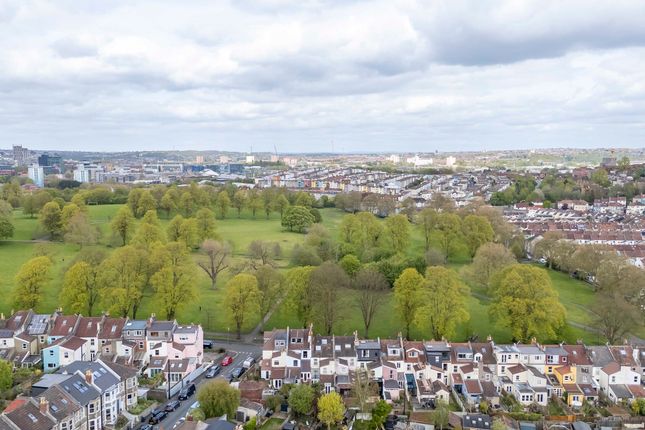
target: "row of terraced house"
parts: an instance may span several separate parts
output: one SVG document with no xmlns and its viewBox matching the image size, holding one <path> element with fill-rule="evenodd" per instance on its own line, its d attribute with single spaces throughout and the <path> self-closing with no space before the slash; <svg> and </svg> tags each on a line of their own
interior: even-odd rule
<svg viewBox="0 0 645 430">
<path fill-rule="evenodd" d="M 563 398 L 571 408 L 580 408 L 585 401 L 595 403 L 602 396 L 613 402 L 630 402 L 645 396 L 642 378 L 645 371 L 645 348 L 629 345 L 587 346 L 581 343 L 545 345 L 534 342 L 530 344 L 497 344 L 489 338 L 486 342 L 455 343 L 446 341 L 408 341 L 399 336 L 395 339 L 360 339 L 357 334 L 350 336 L 323 336 L 314 334 L 312 329 L 293 329 L 287 328 L 265 332 L 260 374 L 276 390 L 285 384 L 319 382 L 326 392 L 335 391 L 345 395 L 350 392 L 356 372 L 363 371 L 379 384 L 381 397 L 388 401 L 398 401 L 401 395 L 407 395 L 413 406 L 421 408 L 440 400 L 447 401 L 453 391 L 469 406 L 476 406 L 484 399 L 492 406 L 499 405 L 502 394 L 512 395 L 521 405 L 537 404 L 545 407 L 552 396 Z"/>
<path fill-rule="evenodd" d="M 21 310 L 6 318 L 0 315 L 0 358 L 13 363 L 14 367 L 31 367 L 42 366 L 45 372 L 42 378 L 32 384 L 31 397 L 19 398 L 10 404 L 0 416 L 0 430 L 21 428 L 68 430 L 98 430 L 115 424 L 119 416 L 138 403 L 138 376 L 151 377 L 163 372 L 165 383 L 172 387 L 190 377 L 203 363 L 203 332 L 201 326 L 193 324 L 181 325 L 174 321 L 157 320 L 154 315 L 144 321 L 125 318 L 115 318 L 105 315 L 98 317 L 86 317 L 79 315 L 65 315 L 58 311 L 51 314 L 38 314 L 30 310 Z"/>
</svg>

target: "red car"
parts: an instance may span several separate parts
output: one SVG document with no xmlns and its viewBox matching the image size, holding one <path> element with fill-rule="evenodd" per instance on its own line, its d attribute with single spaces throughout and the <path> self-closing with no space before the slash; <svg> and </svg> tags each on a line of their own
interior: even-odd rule
<svg viewBox="0 0 645 430">
<path fill-rule="evenodd" d="M 231 364 L 233 362 L 233 358 L 230 356 L 225 356 L 222 361 L 221 365 L 223 366 L 227 366 Z"/>
</svg>

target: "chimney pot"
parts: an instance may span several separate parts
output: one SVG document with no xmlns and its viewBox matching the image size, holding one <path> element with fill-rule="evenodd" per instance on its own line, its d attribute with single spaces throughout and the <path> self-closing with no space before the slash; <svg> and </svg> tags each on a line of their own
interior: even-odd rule
<svg viewBox="0 0 645 430">
<path fill-rule="evenodd" d="M 48 400 L 44 397 L 40 397 L 39 409 L 41 413 L 45 414 L 49 412 L 49 404 Z"/>
</svg>

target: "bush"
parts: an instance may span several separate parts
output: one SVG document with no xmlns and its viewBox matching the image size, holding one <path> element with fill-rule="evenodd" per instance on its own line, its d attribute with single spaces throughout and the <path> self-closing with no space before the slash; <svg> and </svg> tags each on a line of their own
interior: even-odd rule
<svg viewBox="0 0 645 430">
<path fill-rule="evenodd" d="M 316 254 L 315 250 L 309 247 L 297 244 L 293 248 L 291 258 L 291 264 L 295 266 L 319 266 L 322 262 L 321 258 Z"/>
<path fill-rule="evenodd" d="M 353 278 L 360 269 L 361 267 L 361 263 L 359 259 L 355 255 L 351 254 L 347 254 L 341 259 L 339 263 L 347 275 Z"/>
</svg>

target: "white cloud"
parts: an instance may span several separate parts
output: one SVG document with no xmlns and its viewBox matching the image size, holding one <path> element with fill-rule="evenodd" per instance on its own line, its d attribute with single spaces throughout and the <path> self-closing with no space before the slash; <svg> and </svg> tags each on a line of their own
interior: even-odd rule
<svg viewBox="0 0 645 430">
<path fill-rule="evenodd" d="M 221 2 L 195 1 L 87 2 L 30 0 L 0 2 L 0 140 L 40 148 L 101 149 L 207 148 L 240 149 L 252 144 L 257 150 L 270 149 L 278 142 L 281 151 L 329 150 L 329 141 L 346 150 L 388 150 L 481 149 L 489 147 L 641 145 L 645 113 L 645 30 L 639 18 L 645 15 L 645 3 L 629 1 L 497 1 L 493 2 L 447 1 L 291 1 L 281 0 Z"/>
</svg>

